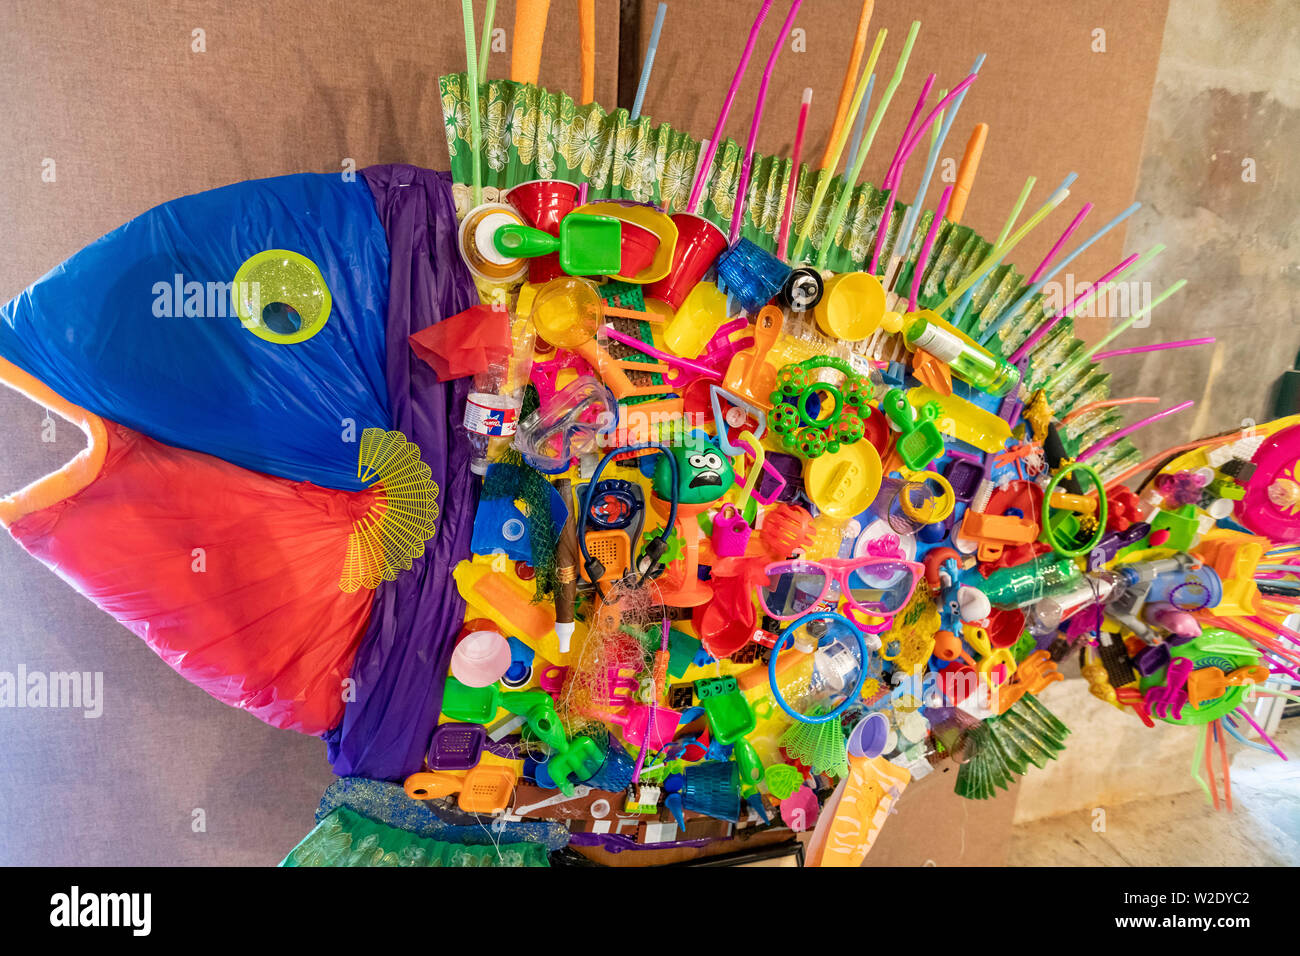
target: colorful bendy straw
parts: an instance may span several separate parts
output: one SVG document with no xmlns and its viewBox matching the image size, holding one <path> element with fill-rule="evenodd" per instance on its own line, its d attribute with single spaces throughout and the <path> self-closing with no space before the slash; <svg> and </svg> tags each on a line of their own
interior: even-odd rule
<svg viewBox="0 0 1300 956">
<path fill-rule="evenodd" d="M 833 169 L 838 165 L 839 157 L 848 138 L 850 124 L 845 124 L 841 128 L 833 146 L 830 164 L 819 171 L 817 183 L 808 210 L 791 255 L 791 262 L 800 260 L 814 224 L 822 201 L 833 177 Z M 860 107 L 888 32 L 884 27 L 878 33 L 851 105 L 851 114 L 854 119 Z"/>
<path fill-rule="evenodd" d="M 998 315 L 978 340 L 983 344 L 1004 325 L 1018 314 L 1021 308 L 1050 281 L 1081 254 L 1116 226 L 1124 221 L 1141 207 L 1141 202 L 1136 201 L 1092 234 L 1048 272 L 1031 277 L 1024 292 Z M 1063 236 L 1061 242 L 1067 237 Z"/>
<path fill-rule="evenodd" d="M 869 26 L 874 12 L 874 0 L 863 0 L 853 45 L 836 105 L 836 111 L 823 156 L 818 169 L 825 169 L 831 162 L 833 147 L 844 125 L 855 88 L 862 56 L 865 49 Z M 838 153 L 833 164 L 838 165 Z M 867 73 L 871 74 L 871 69 L 867 68 Z M 832 165 L 831 174 L 835 173 Z"/>
<path fill-rule="evenodd" d="M 474 17 L 472 0 L 462 0 L 462 6 L 466 45 L 467 63 L 466 81 L 473 88 L 466 91 L 469 100 L 473 196 L 473 205 L 477 207 L 483 203 L 481 160 L 481 131 L 479 111 L 477 54 L 475 44 Z"/>
<path fill-rule="evenodd" d="M 908 308 L 909 313 L 916 312 L 922 275 L 928 262 L 939 228 L 944 218 L 952 192 L 953 187 L 949 186 L 944 189 L 937 207 L 930 227 L 924 240 L 913 271 L 911 285 Z"/>
<path fill-rule="evenodd" d="M 746 70 L 763 23 L 772 5 L 773 0 L 763 0 L 763 4 L 751 28 L 747 42 L 726 95 L 712 136 L 707 142 L 688 202 L 686 213 L 696 213 L 703 189 L 724 130 L 733 103 Z"/>
<path fill-rule="evenodd" d="M 906 213 L 894 248 L 906 251 L 908 247 L 943 146 L 968 91 L 964 91 L 953 100 L 951 107 L 943 112 L 943 116 L 931 146 L 915 199 Z M 982 53 L 975 60 L 970 72 L 971 75 L 978 74 L 987 56 Z M 954 199 L 958 190 L 954 187 Z"/>
<path fill-rule="evenodd" d="M 517 0 L 514 25 L 510 77 L 513 82 L 537 85 L 540 71 L 540 61 L 550 4 L 550 0 Z"/>
<path fill-rule="evenodd" d="M 819 269 L 824 267 L 838 230 L 848 206 L 860 172 L 881 122 L 907 67 L 911 52 L 920 28 L 920 21 L 913 21 L 898 60 L 894 73 L 883 94 L 874 113 L 853 169 L 847 173 L 836 205 L 828 222 L 819 252 L 818 261 Z"/>
<path fill-rule="evenodd" d="M 630 114 L 630 120 L 635 121 L 640 117 L 659 42 L 660 37 L 667 10 L 667 4 L 661 1 L 658 5 L 655 19 L 651 32 L 632 110 Z"/>
<path fill-rule="evenodd" d="M 1026 222 L 1020 229 L 990 250 L 980 268 L 974 271 L 953 290 L 934 311 L 941 314 L 959 297 L 978 282 L 1035 227 L 1069 196 L 1069 189 L 1060 187 L 1048 199 Z"/>
<path fill-rule="evenodd" d="M 1115 432 L 1085 449 L 1077 457 L 1077 461 L 1083 462 L 1097 453 L 1146 425 L 1150 424 L 1192 407 L 1196 403 L 1192 400 L 1187 400 L 1168 409 L 1163 410 L 1140 420 Z"/>
<path fill-rule="evenodd" d="M 804 135 L 813 92 L 811 88 L 805 88 L 802 98 L 797 128 L 792 150 L 792 163 L 784 210 L 783 210 L 778 243 L 777 257 L 785 262 L 788 249 L 789 234 L 793 217 L 793 212 L 800 174 L 800 164 Z"/>
<path fill-rule="evenodd" d="M 1215 343 L 1216 337 L 1211 336 L 1200 338 L 1130 347 L 1097 353 L 1093 358 L 1099 362 L 1109 358 L 1133 354 L 1176 349 Z"/>
<path fill-rule="evenodd" d="M 1135 323 L 1137 319 L 1149 313 L 1171 296 L 1183 288 L 1187 283 L 1187 279 L 1180 279 L 1157 296 L 1148 304 L 1123 321 L 1108 333 L 1096 344 L 1063 364 L 1044 386 L 1044 390 L 1050 392 L 1053 386 L 1079 367 L 1087 362 L 1099 351 Z"/>
<path fill-rule="evenodd" d="M 750 129 L 742 161 L 741 173 L 737 184 L 729 235 L 729 242 L 734 244 L 739 236 L 743 217 L 756 140 L 774 67 L 802 4 L 802 0 L 794 0 L 765 68 L 761 81 Z"/>
</svg>

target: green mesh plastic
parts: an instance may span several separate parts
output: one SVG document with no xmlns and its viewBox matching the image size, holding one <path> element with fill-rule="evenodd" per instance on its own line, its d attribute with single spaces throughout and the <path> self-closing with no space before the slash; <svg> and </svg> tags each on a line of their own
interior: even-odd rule
<svg viewBox="0 0 1300 956">
<path fill-rule="evenodd" d="M 355 813 L 341 806 L 322 820 L 281 862 L 282 867 L 370 867 L 375 866 L 514 867 L 549 867 L 547 848 L 535 843 L 510 843 L 498 847 L 446 843 L 422 837 L 410 832 L 393 828 Z"/>
<path fill-rule="evenodd" d="M 764 780 L 772 796 L 778 800 L 784 800 L 790 797 L 802 783 L 802 774 L 795 768 L 787 764 L 774 764 L 765 769 Z"/>
<path fill-rule="evenodd" d="M 820 723 L 797 722 L 784 732 L 779 742 L 789 756 L 808 766 L 816 773 L 839 777 L 846 775 L 848 770 L 846 741 L 841 724 L 837 719 Z M 814 711 L 810 716 L 817 716 L 818 707 Z"/>
</svg>

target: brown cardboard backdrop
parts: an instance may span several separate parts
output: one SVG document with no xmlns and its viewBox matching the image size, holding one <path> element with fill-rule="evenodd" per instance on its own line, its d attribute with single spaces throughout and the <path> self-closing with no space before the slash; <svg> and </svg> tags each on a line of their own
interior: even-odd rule
<svg viewBox="0 0 1300 956">
<path fill-rule="evenodd" d="M 227 3 L 220 0 L 103 0 L 9 0 L 0 7 L 0 114 L 6 118 L 0 154 L 7 181 L 0 193 L 0 219 L 6 226 L 0 263 L 0 300 L 6 300 L 86 244 L 158 203 L 233 182 L 290 173 L 340 170 L 348 157 L 359 167 L 381 162 L 405 162 L 446 169 L 447 153 L 437 76 L 466 69 L 460 3 L 455 0 L 279 0 L 275 3 Z M 579 94 L 578 38 L 575 0 L 555 0 L 539 77 L 543 85 Z M 610 105 L 617 99 L 619 0 L 597 0 L 596 98 Z M 506 31 L 507 52 L 491 55 L 488 76 L 508 76 L 515 1 L 499 0 L 494 23 Z M 195 29 L 204 30 L 205 53 L 191 51 Z M 42 181 L 43 162 L 53 159 L 55 182 Z M 486 1 L 476 0 L 476 33 L 480 35 Z"/>
<path fill-rule="evenodd" d="M 938 73 L 929 104 L 966 76 L 980 52 L 988 56 L 958 115 L 941 155 L 959 162 L 973 125 L 984 121 L 991 126 L 978 177 L 963 221 L 994 239 L 1029 174 L 1039 178 L 1021 221 L 1072 171 L 1079 173 L 1068 200 L 1008 257 L 1026 273 L 1034 268 L 1085 201 L 1096 205 L 1068 248 L 1133 202 L 1143 137 L 1168 4 L 1166 0 L 983 0 L 877 0 L 867 43 L 868 52 L 880 26 L 889 30 L 877 67 L 872 112 L 882 97 L 913 19 L 922 23 L 907 71 L 886 114 L 863 169 L 863 178 L 880 183 L 929 72 Z M 701 137 L 710 137 L 760 0 L 703 0 L 689 5 L 670 2 L 643 112 Z M 819 161 L 827 141 L 861 9 L 860 0 L 805 0 L 794 25 L 805 32 L 806 52 L 793 52 L 789 40 L 777 61 L 757 144 L 760 152 L 790 155 L 803 89 L 814 89 L 804 156 Z M 725 133 L 745 144 L 764 67 L 790 7 L 790 0 L 776 0 L 765 22 Z M 1123 257 L 1124 230 L 1118 227 L 1068 267 L 1079 279 L 1091 281 Z M 910 203 L 919 184 L 929 145 L 928 136 L 909 161 L 899 198 Z M 639 38 L 624 36 L 624 44 L 643 51 L 658 4 L 648 0 L 642 6 Z M 1092 53 L 1095 29 L 1105 30 L 1106 53 Z M 942 188 L 936 173 L 926 206 L 934 207 Z"/>
</svg>

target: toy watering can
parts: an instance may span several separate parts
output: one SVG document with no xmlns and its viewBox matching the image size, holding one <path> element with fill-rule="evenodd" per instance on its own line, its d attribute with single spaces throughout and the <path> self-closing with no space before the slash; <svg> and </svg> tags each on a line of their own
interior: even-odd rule
<svg viewBox="0 0 1300 956">
<path fill-rule="evenodd" d="M 734 504 L 727 503 L 714 518 L 711 540 L 715 554 L 720 557 L 738 557 L 744 554 L 753 530 Z"/>
</svg>

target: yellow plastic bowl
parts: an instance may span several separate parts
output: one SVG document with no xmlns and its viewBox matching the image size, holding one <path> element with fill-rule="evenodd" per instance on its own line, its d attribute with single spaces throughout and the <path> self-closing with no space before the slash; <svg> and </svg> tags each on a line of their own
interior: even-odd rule
<svg viewBox="0 0 1300 956">
<path fill-rule="evenodd" d="M 839 274 L 826 283 L 822 298 L 813 311 L 817 324 L 824 334 L 845 341 L 859 341 L 869 336 L 877 329 L 886 310 L 886 293 L 881 283 L 875 276 L 861 272 Z"/>
</svg>

